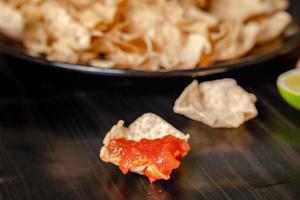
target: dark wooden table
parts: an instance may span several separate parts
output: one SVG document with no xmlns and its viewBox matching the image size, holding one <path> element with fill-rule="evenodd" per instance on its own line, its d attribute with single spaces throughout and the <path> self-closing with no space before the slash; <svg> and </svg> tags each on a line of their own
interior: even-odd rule
<svg viewBox="0 0 300 200">
<path fill-rule="evenodd" d="M 199 80 L 207 80 L 225 77 L 234 77 L 247 90 L 257 95 L 259 116 L 237 129 L 212 129 L 200 123 L 189 120 L 172 112 L 172 108 L 174 101 L 186 85 L 190 83 L 192 79 L 129 79 L 107 78 L 69 72 L 31 64 L 0 57 L 0 200 L 10 200 L 85 199 L 160 199 L 164 200 L 185 199 L 300 199 L 300 112 L 292 108 L 283 101 L 276 90 L 275 83 L 278 74 L 290 68 L 293 62 L 288 62 L 284 59 L 279 59 L 257 66 L 220 75 L 206 77 Z M 101 162 L 98 158 L 98 154 L 104 134 L 120 119 L 124 119 L 128 124 L 144 112 L 155 112 L 185 133 L 191 134 L 191 152 L 182 162 L 181 167 L 173 173 L 170 181 L 162 181 L 150 184 L 146 178 L 133 174 L 123 175 L 115 166 Z"/>
</svg>

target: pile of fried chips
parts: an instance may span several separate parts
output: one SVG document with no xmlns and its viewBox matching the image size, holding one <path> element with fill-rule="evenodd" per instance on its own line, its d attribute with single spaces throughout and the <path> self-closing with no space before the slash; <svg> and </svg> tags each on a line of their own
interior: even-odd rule
<svg viewBox="0 0 300 200">
<path fill-rule="evenodd" d="M 288 6 L 288 0 L 8 0 L 0 0 L 0 31 L 9 36 L 22 42 L 32 56 L 46 55 L 48 60 L 91 65 L 98 67 L 113 68 L 127 68 L 151 71 L 161 70 L 190 69 L 197 67 L 205 67 L 212 63 L 240 58 L 250 51 L 256 45 L 273 39 L 281 35 L 292 20 L 291 16 L 284 11 Z"/>
</svg>

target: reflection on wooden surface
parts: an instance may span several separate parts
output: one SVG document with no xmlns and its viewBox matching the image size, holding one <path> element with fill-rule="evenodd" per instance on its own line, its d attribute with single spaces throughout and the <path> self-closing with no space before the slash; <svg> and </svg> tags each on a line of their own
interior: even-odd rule
<svg viewBox="0 0 300 200">
<path fill-rule="evenodd" d="M 243 125 L 236 129 L 213 129 L 199 122 L 189 121 L 187 125 L 183 130 L 183 131 L 192 135 L 192 138 L 190 142 L 195 148 L 192 150 L 198 154 L 206 154 L 216 152 L 228 152 L 233 151 L 237 149 L 245 148 L 253 142 L 253 138 L 250 131 Z"/>
</svg>

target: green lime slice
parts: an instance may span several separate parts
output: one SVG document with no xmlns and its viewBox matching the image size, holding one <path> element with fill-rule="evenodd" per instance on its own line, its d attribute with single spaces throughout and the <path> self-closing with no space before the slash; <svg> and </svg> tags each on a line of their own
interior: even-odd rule
<svg viewBox="0 0 300 200">
<path fill-rule="evenodd" d="M 277 85 L 279 92 L 285 101 L 291 105 L 292 106 L 300 110 L 300 69 L 294 69 L 289 71 L 288 71 L 280 75 L 277 80 Z"/>
</svg>

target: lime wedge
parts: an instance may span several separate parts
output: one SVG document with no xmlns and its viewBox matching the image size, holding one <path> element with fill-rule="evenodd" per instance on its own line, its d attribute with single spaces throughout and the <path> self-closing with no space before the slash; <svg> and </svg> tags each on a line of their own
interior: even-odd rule
<svg viewBox="0 0 300 200">
<path fill-rule="evenodd" d="M 277 85 L 279 92 L 285 101 L 289 103 L 292 106 L 300 110 L 300 69 L 294 69 L 289 71 L 288 71 L 280 75 L 277 80 Z"/>
</svg>

